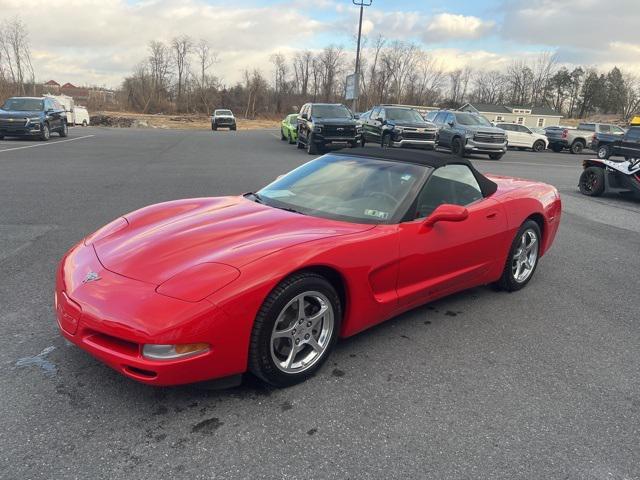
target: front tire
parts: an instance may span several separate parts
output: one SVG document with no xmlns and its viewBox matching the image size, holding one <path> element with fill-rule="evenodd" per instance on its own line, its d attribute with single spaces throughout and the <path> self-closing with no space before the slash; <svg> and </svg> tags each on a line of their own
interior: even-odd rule
<svg viewBox="0 0 640 480">
<path fill-rule="evenodd" d="M 283 128 L 281 128 L 281 141 L 286 141 L 287 139 L 287 137 L 286 136 Z"/>
<path fill-rule="evenodd" d="M 306 148 L 308 154 L 311 155 L 317 155 L 318 153 L 318 148 L 315 142 L 314 141 L 313 136 L 314 135 L 310 134 L 307 139 L 307 143 Z"/>
<path fill-rule="evenodd" d="M 545 150 L 546 146 L 545 147 L 545 142 L 542 140 L 537 140 L 532 146 L 532 150 L 535 152 L 541 152 Z"/>
<path fill-rule="evenodd" d="M 458 137 L 457 137 L 453 139 L 451 149 L 452 154 L 453 154 L 460 157 L 464 157 L 466 156 L 465 152 L 464 147 L 460 138 Z"/>
<path fill-rule="evenodd" d="M 213 131 L 217 131 L 217 127 L 218 128 L 216 124 L 214 123 L 212 123 L 212 129 Z"/>
<path fill-rule="evenodd" d="M 599 147 L 597 151 L 597 157 L 600 159 L 608 159 L 611 155 L 611 151 L 609 145 L 603 145 Z"/>
<path fill-rule="evenodd" d="M 83 127 L 87 127 L 88 125 L 87 121 L 85 120 L 83 120 L 82 125 Z"/>
<path fill-rule="evenodd" d="M 42 127 L 42 130 L 40 135 L 40 139 L 43 141 L 47 141 L 50 139 L 51 131 L 50 133 L 50 128 L 48 123 L 44 123 Z"/>
<path fill-rule="evenodd" d="M 60 137 L 67 137 L 68 135 L 68 124 L 65 122 L 64 122 L 61 130 L 58 132 Z"/>
<path fill-rule="evenodd" d="M 500 160 L 504 155 L 504 153 L 491 153 L 493 154 L 489 154 L 489 158 L 492 160 Z"/>
<path fill-rule="evenodd" d="M 526 220 L 518 231 L 512 243 L 505 265 L 502 276 L 497 285 L 502 289 L 511 292 L 519 290 L 525 287 L 532 278 L 538 263 L 541 238 L 540 226 L 534 220 Z"/>
<path fill-rule="evenodd" d="M 592 166 L 585 169 L 582 173 L 579 180 L 579 187 L 580 191 L 583 195 L 596 197 L 601 195 L 605 189 L 605 174 L 603 168 Z"/>
<path fill-rule="evenodd" d="M 342 310 L 340 300 L 333 286 L 323 277 L 314 273 L 302 272 L 285 279 L 271 292 L 262 305 L 255 320 L 251 338 L 249 357 L 249 370 L 264 382 L 279 387 L 285 387 L 302 382 L 313 376 L 327 359 L 337 340 L 342 316 Z"/>
<path fill-rule="evenodd" d="M 556 153 L 560 153 L 563 149 L 563 146 L 558 144 L 552 144 L 551 147 L 552 151 Z"/>
<path fill-rule="evenodd" d="M 381 147 L 384 148 L 393 148 L 393 142 L 390 132 L 389 134 L 384 134 L 381 140 Z"/>
</svg>

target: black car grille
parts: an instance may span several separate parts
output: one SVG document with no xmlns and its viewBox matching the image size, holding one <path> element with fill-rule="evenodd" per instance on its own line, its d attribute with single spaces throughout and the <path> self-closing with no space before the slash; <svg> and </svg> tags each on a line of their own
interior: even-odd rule
<svg viewBox="0 0 640 480">
<path fill-rule="evenodd" d="M 501 134 L 486 134 L 476 133 L 474 137 L 474 141 L 484 143 L 494 143 L 499 144 L 505 142 L 505 136 Z"/>
<path fill-rule="evenodd" d="M 424 141 L 435 140 L 436 135 L 436 131 L 428 131 L 420 132 L 416 130 L 410 130 L 404 129 L 403 134 L 402 132 L 402 137 L 407 140 L 422 140 Z"/>
<path fill-rule="evenodd" d="M 355 137 L 356 127 L 354 126 L 347 126 L 331 125 L 327 125 L 322 128 L 322 135 L 330 137 Z"/>
<path fill-rule="evenodd" d="M 22 129 L 26 126 L 27 120 L 26 118 L 16 118 L 12 119 L 0 119 L 0 129 L 5 130 Z"/>
</svg>

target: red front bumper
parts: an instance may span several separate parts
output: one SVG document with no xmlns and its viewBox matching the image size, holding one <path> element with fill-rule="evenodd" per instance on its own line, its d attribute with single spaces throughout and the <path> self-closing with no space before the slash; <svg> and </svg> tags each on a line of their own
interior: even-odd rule
<svg viewBox="0 0 640 480">
<path fill-rule="evenodd" d="M 225 313 L 206 300 L 199 302 L 187 302 L 157 294 L 154 285 L 127 278 L 104 269 L 98 260 L 92 247 L 78 244 L 61 261 L 57 274 L 55 299 L 58 324 L 65 338 L 124 375 L 140 382 L 161 386 L 192 383 L 235 375 L 246 371 L 248 343 L 235 338 L 231 323 Z M 176 360 L 151 360 L 142 356 L 142 345 L 147 344 L 179 344 L 207 342 L 210 346 L 210 351 L 197 356 Z M 98 280 L 85 281 L 89 272 L 97 274 Z"/>
</svg>

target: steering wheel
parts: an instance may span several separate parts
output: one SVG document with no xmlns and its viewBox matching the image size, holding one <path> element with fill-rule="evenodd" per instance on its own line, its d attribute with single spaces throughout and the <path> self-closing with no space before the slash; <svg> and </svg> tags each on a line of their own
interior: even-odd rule
<svg viewBox="0 0 640 480">
<path fill-rule="evenodd" d="M 371 197 L 380 197 L 390 201 L 393 202 L 393 205 L 397 205 L 398 201 L 396 198 L 389 194 L 384 192 L 371 192 L 366 196 Z"/>
</svg>

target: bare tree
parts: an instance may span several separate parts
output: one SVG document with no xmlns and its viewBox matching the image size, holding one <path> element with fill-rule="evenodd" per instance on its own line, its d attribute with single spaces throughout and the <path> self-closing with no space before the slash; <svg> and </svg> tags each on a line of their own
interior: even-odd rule
<svg viewBox="0 0 640 480">
<path fill-rule="evenodd" d="M 171 42 L 171 51 L 172 59 L 177 71 L 177 104 L 180 106 L 183 100 L 183 91 L 187 73 L 189 70 L 189 56 L 193 49 L 193 43 L 190 37 L 186 35 L 181 35 L 183 36 L 175 37 Z"/>
<path fill-rule="evenodd" d="M 16 93 L 23 95 L 25 94 L 25 82 L 27 79 L 35 86 L 35 76 L 32 64 L 28 31 L 23 21 L 20 18 L 16 17 L 0 25 L 0 66 L 0 73 L 3 77 L 7 76 L 8 81 L 12 83 Z"/>
</svg>

